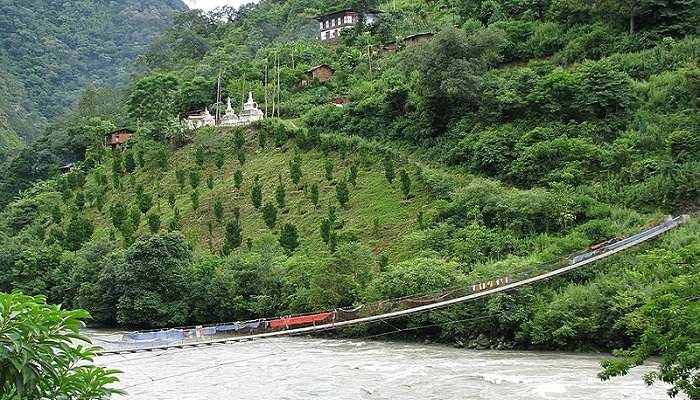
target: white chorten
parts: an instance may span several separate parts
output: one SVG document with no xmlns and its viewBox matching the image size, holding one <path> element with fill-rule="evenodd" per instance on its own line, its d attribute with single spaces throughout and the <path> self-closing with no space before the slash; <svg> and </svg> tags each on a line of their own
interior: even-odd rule
<svg viewBox="0 0 700 400">
<path fill-rule="evenodd" d="M 230 96 L 227 100 L 227 108 L 225 114 L 221 118 L 220 124 L 223 126 L 237 125 L 240 124 L 240 120 L 232 107 Z"/>
<path fill-rule="evenodd" d="M 249 96 L 247 102 L 244 104 L 243 109 L 239 116 L 240 121 L 243 125 L 249 123 L 263 119 L 264 113 L 257 107 L 257 103 L 253 100 L 252 92 L 249 92 Z"/>
<path fill-rule="evenodd" d="M 209 111 L 207 107 L 205 107 L 205 111 L 201 113 L 196 115 L 192 115 L 187 118 L 187 126 L 196 129 L 207 126 L 216 126 L 216 119 Z"/>
</svg>

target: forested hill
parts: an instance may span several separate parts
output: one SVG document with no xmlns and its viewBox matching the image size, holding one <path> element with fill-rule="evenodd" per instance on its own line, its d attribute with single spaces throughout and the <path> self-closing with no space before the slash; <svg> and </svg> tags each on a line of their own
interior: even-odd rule
<svg viewBox="0 0 700 400">
<path fill-rule="evenodd" d="M 319 311 L 447 288 L 505 275 L 518 276 L 564 262 L 569 254 L 609 239 L 630 234 L 666 215 L 697 207 L 700 197 L 700 9 L 696 0 L 624 1 L 415 0 L 335 2 L 320 0 L 262 1 L 255 4 L 208 13 L 193 10 L 181 13 L 140 59 L 144 68 L 119 94 L 106 89 L 86 91 L 69 119 L 58 119 L 51 132 L 6 165 L 0 184 L 0 290 L 47 294 L 51 302 L 87 309 L 101 323 L 159 327 L 236 320 Z M 664 356 L 659 377 L 686 393 L 699 388 L 685 385 L 700 370 L 698 308 L 700 273 L 700 223 L 696 220 L 658 240 L 570 276 L 472 304 L 396 322 L 395 327 L 431 326 L 418 334 L 444 340 L 530 346 L 567 349 L 632 349 L 620 364 L 607 364 L 607 376 L 622 374 L 654 353 Z M 190 129 L 180 121 L 185 113 L 214 106 L 218 87 L 238 112 L 249 90 L 268 117 L 249 126 Z M 320 43 L 314 14 L 349 5 L 383 10 L 375 23 L 344 30 L 336 43 Z M 136 133 L 123 152 L 103 147 L 104 136 L 118 127 L 132 127 Z M 299 82 L 311 66 L 327 63 L 335 72 L 328 82 Z M 71 173 L 59 177 L 55 165 L 68 157 L 78 162 Z M 422 42 L 405 37 L 423 32 Z M 396 52 L 384 48 L 396 39 Z"/>
<path fill-rule="evenodd" d="M 130 0 L 108 1 L 80 0 L 76 1 L 26 0 L 3 0 L 0 4 L 0 63 L 5 71 L 0 70 L 3 91 L 0 95 L 0 121 L 6 118 L 9 128 L 22 138 L 29 139 L 35 137 L 47 120 L 62 114 L 80 95 L 86 86 L 121 85 L 126 84 L 130 71 L 134 71 L 133 61 L 170 22 L 173 14 L 186 8 L 181 0 Z M 7 80 L 13 94 L 21 94 L 7 99 L 5 90 Z M 0 152 L 4 140 L 0 137 Z"/>
</svg>

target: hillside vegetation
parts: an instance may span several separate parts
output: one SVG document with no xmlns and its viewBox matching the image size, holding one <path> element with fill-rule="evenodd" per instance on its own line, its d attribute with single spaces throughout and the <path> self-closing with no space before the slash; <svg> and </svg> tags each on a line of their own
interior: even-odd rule
<svg viewBox="0 0 700 400">
<path fill-rule="evenodd" d="M 122 94 L 87 91 L 73 117 L 55 123 L 61 140 L 43 139 L 42 146 L 82 160 L 72 174 L 57 177 L 47 162 L 36 168 L 41 151 L 24 150 L 11 164 L 3 185 L 1 224 L 0 289 L 47 294 L 51 301 L 88 309 L 99 323 L 156 327 L 318 311 L 474 283 L 506 274 L 519 278 L 566 263 L 565 256 L 594 244 L 636 232 L 668 214 L 697 209 L 700 186 L 700 43 L 697 30 L 700 13 L 695 2 L 592 3 L 556 1 L 535 4 L 509 1 L 439 2 L 396 1 L 389 4 L 352 4 L 358 8 L 379 7 L 385 12 L 375 24 L 348 29 L 334 45 L 323 45 L 308 37 L 315 23 L 307 17 L 340 5 L 322 1 L 297 0 L 280 3 L 271 1 L 205 14 L 195 11 L 180 14 L 141 58 L 145 69 Z M 659 374 L 648 378 L 673 383 L 673 390 L 697 398 L 698 362 L 698 221 L 694 221 L 648 244 L 552 282 L 394 323 L 396 328 L 431 326 L 414 332 L 416 336 L 506 346 L 570 349 L 628 349 L 604 366 L 603 378 L 620 375 L 657 353 L 663 358 Z M 223 94 L 238 108 L 248 91 L 278 116 L 242 129 L 184 129 L 178 119 L 187 112 L 209 106 L 213 109 L 219 75 Z M 124 124 L 136 127 L 137 135 L 127 151 L 108 151 L 101 146 L 103 135 Z M 296 85 L 305 70 L 323 62 L 336 71 L 331 81 L 300 88 Z M 415 45 L 401 41 L 405 35 L 429 30 L 436 32 L 429 42 Z M 400 51 L 386 56 L 377 50 L 398 37 Z M 388 332 L 386 326 L 369 326 L 359 333 Z M 328 102 L 340 97 L 348 102 L 342 108 Z"/>
</svg>

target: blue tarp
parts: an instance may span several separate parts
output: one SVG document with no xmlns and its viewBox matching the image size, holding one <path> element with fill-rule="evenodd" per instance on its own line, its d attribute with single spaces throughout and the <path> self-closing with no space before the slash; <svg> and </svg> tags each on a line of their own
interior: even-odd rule
<svg viewBox="0 0 700 400">
<path fill-rule="evenodd" d="M 236 323 L 221 325 L 215 327 L 216 332 L 234 332 L 247 329 L 254 330 L 258 329 L 260 325 L 260 321 L 253 321 L 255 322 L 240 323 Z"/>
<path fill-rule="evenodd" d="M 136 341 L 140 341 L 177 340 L 184 340 L 184 333 L 180 330 L 169 330 L 167 331 L 145 332 L 136 332 L 128 333 L 127 336 L 130 339 Z"/>
</svg>

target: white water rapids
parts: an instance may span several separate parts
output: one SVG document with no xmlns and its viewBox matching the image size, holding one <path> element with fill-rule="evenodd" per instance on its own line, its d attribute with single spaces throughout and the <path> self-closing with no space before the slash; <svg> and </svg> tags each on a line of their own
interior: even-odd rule
<svg viewBox="0 0 700 400">
<path fill-rule="evenodd" d="M 308 338 L 278 338 L 273 339 L 204 347 L 97 357 L 98 365 L 121 370 L 119 388 L 127 389 L 128 395 L 117 399 L 181 400 L 280 399 L 568 399 L 576 400 L 665 399 L 667 387 L 662 385 L 646 386 L 641 379 L 642 374 L 653 370 L 653 366 L 637 368 L 628 376 L 601 383 L 596 375 L 600 370 L 599 363 L 607 355 L 522 351 L 481 351 L 452 348 L 444 345 Z M 90 331 L 97 345 L 110 346 L 102 340 L 118 340 L 119 336 L 111 333 Z"/>
</svg>

